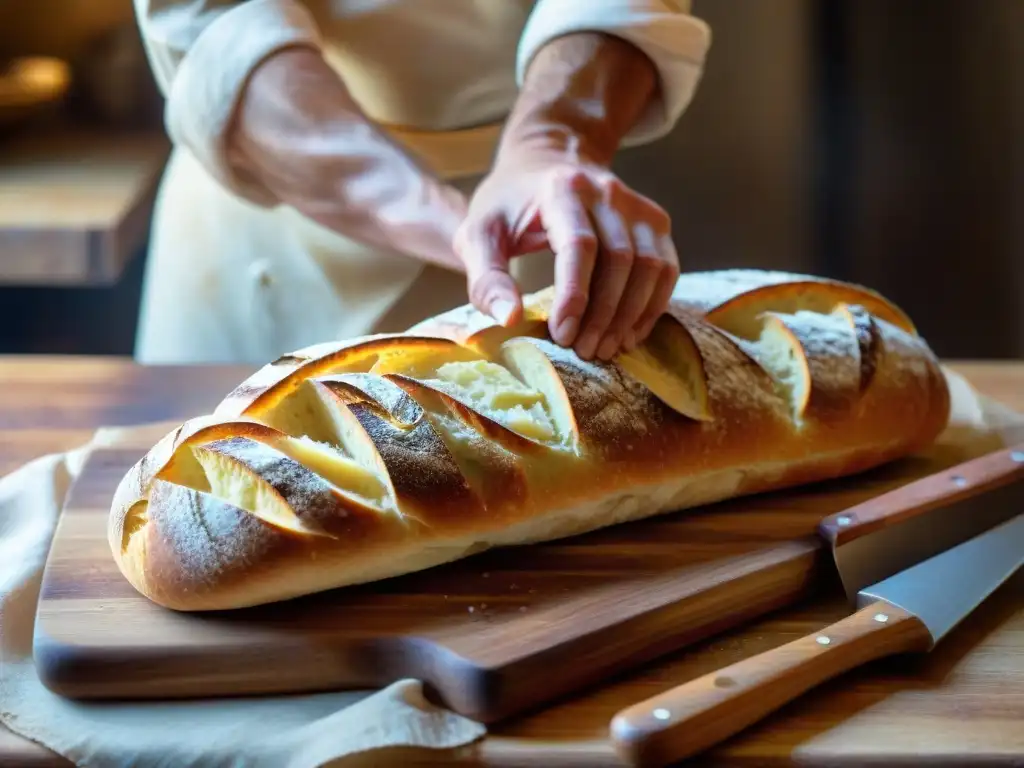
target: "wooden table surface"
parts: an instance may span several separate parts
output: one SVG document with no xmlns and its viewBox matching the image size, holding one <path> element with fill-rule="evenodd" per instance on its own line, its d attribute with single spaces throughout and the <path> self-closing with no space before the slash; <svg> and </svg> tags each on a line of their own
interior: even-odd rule
<svg viewBox="0 0 1024 768">
<path fill-rule="evenodd" d="M 1002 696 L 1000 669 L 1011 655 L 1019 666 L 1024 665 L 1024 635 L 1018 591 L 1010 597 L 982 607 L 957 637 L 952 637 L 922 663 L 879 664 L 880 673 L 837 680 L 708 755 L 717 764 L 773 765 L 856 764 L 868 755 L 877 766 L 879 754 L 869 740 L 850 750 L 848 730 L 867 712 L 883 740 L 885 722 L 901 721 L 903 754 L 886 756 L 903 765 L 918 763 L 1024 765 L 1024 690 L 1006 690 Z M 0 473 L 7 473 L 34 457 L 83 444 L 97 427 L 186 418 L 208 410 L 252 368 L 234 366 L 144 368 L 116 358 L 0 357 Z M 727 633 L 570 701 L 493 731 L 494 736 L 457 754 L 471 763 L 533 766 L 538 744 L 545 743 L 546 765 L 600 766 L 617 764 L 602 738 L 609 719 L 626 691 L 636 702 L 666 688 L 810 632 L 842 615 L 843 605 L 828 601 L 787 610 L 736 633 Z M 981 392 L 1024 412 L 1024 362 L 971 362 L 950 363 Z M 0 766 L 67 766 L 62 758 L 0 727 Z M 945 688 L 964 684 L 964 678 L 1001 693 L 994 698 L 968 688 L 952 697 Z M 960 733 L 950 733 L 950 723 L 960 723 Z M 913 723 L 914 733 L 905 733 L 906 723 Z"/>
<path fill-rule="evenodd" d="M 116 281 L 147 236 L 157 186 L 169 152 L 169 143 L 162 134 L 101 132 L 90 133 L 70 128 L 22 136 L 5 142 L 0 155 L 0 285 L 87 287 L 110 285 Z"/>
</svg>

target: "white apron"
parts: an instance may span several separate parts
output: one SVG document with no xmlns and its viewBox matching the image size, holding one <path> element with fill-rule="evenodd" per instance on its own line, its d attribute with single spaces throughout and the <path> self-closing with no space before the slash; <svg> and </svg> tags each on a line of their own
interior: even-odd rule
<svg viewBox="0 0 1024 768">
<path fill-rule="evenodd" d="M 409 257 L 349 240 L 286 207 L 268 210 L 252 206 L 217 184 L 187 151 L 176 149 L 169 160 L 155 209 L 137 336 L 136 358 L 143 363 L 265 363 L 287 352 L 316 343 L 376 332 L 402 331 L 426 317 L 468 301 L 465 276 Z M 511 269 L 525 291 L 537 290 L 552 282 L 552 258 L 549 252 L 516 259 Z M 477 178 L 455 185 L 472 189 Z"/>
<path fill-rule="evenodd" d="M 648 52 L 659 61 L 663 79 L 678 70 L 681 84 L 665 110 L 651 113 L 642 141 L 666 132 L 692 93 L 700 67 L 689 63 L 690 48 L 704 53 L 691 39 L 681 54 L 666 45 L 666 26 L 651 14 L 664 0 L 594 1 L 594 5 L 557 0 L 308 0 L 296 11 L 295 0 L 249 0 L 245 3 L 194 3 L 183 0 L 135 0 L 142 32 L 157 78 L 169 98 L 170 134 L 178 139 L 163 176 L 154 211 L 135 350 L 138 361 L 151 364 L 240 363 L 259 365 L 303 346 L 375 332 L 402 331 L 426 317 L 467 302 L 466 276 L 339 236 L 287 207 L 266 208 L 249 202 L 219 182 L 187 146 L 209 104 L 202 104 L 210 67 L 231 67 L 232 50 L 275 34 L 282 20 L 313 18 L 324 54 L 368 115 L 442 177 L 470 194 L 491 161 L 501 124 L 517 93 L 517 73 L 524 56 L 524 35 L 535 42 L 577 27 L 627 29 L 639 41 L 644 33 L 655 40 Z M 553 258 L 549 252 L 514 259 L 511 270 L 524 291 L 535 291 L 553 282 Z M 662 14 L 679 20 L 679 4 Z M 257 24 L 264 15 L 270 20 L 264 27 L 240 26 Z M 523 33 L 535 5 L 531 27 Z"/>
</svg>

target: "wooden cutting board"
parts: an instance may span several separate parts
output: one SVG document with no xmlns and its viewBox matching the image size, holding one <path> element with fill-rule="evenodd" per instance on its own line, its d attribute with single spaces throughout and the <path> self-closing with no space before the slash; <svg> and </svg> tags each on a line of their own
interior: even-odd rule
<svg viewBox="0 0 1024 768">
<path fill-rule="evenodd" d="M 798 601 L 816 591 L 836 588 L 828 548 L 813 533 L 821 518 L 975 454 L 970 451 L 943 449 L 929 459 L 909 459 L 858 476 L 734 501 L 612 528 L 549 544 L 492 551 L 426 572 L 259 608 L 213 614 L 182 614 L 158 607 L 136 593 L 118 571 L 105 541 L 109 501 L 120 478 L 163 432 L 142 429 L 93 452 L 70 493 L 46 566 L 36 626 L 35 657 L 43 683 L 60 694 L 83 698 L 204 696 L 277 693 L 378 686 L 406 676 L 427 681 L 450 708 L 487 723 L 510 717 L 607 679 L 616 673 Z"/>
</svg>

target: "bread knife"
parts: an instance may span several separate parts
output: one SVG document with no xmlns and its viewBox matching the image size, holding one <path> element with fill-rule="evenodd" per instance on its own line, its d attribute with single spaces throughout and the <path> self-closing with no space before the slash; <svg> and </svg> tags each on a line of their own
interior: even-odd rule
<svg viewBox="0 0 1024 768">
<path fill-rule="evenodd" d="M 625 709 L 611 719 L 611 740 L 618 754 L 632 765 L 661 766 L 692 756 L 741 731 L 817 685 L 877 658 L 908 652 L 928 652 L 1024 564 L 1024 445 L 992 453 L 917 481 L 822 520 L 818 532 L 832 543 L 837 570 L 855 613 L 818 632 L 698 678 Z M 845 532 L 856 526 L 860 535 L 850 539 Z"/>
</svg>

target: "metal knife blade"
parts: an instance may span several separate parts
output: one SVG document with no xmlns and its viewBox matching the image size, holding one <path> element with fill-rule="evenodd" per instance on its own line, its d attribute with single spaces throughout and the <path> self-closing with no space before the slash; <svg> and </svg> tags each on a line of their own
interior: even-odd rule
<svg viewBox="0 0 1024 768">
<path fill-rule="evenodd" d="M 931 637 L 930 650 L 979 605 L 1024 565 L 1024 506 L 1019 506 L 1017 516 L 979 535 L 860 591 L 857 602 L 859 608 L 874 606 L 882 602 L 901 608 L 918 619 L 927 629 Z"/>
<path fill-rule="evenodd" d="M 991 528 L 1024 511 L 1024 444 L 993 452 L 915 481 L 825 518 L 818 527 L 819 534 L 831 544 L 834 561 L 851 606 L 856 605 L 861 590 Z"/>
</svg>

